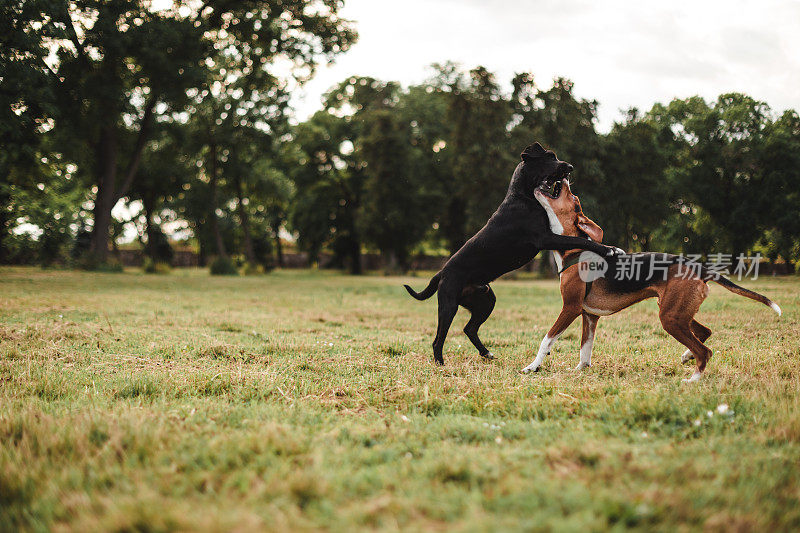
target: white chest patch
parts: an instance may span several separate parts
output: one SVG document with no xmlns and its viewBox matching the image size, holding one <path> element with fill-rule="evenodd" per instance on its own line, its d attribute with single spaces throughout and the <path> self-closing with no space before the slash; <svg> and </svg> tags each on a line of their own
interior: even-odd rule
<svg viewBox="0 0 800 533">
<path fill-rule="evenodd" d="M 582 307 L 584 310 L 592 314 L 600 316 L 607 316 L 613 314 L 614 312 L 609 310 L 605 310 L 593 308 L 584 304 Z"/>
<path fill-rule="evenodd" d="M 559 278 L 561 275 L 561 271 L 563 267 L 563 261 L 562 257 L 559 253 L 555 252 L 551 252 L 555 261 L 557 269 L 559 273 Z"/>
<path fill-rule="evenodd" d="M 555 234 L 562 235 L 564 230 L 563 226 L 547 200 L 543 194 L 537 190 L 534 195 L 537 200 L 545 210 L 547 214 L 551 230 Z M 569 181 L 565 179 L 564 182 L 568 188 L 569 185 Z"/>
<path fill-rule="evenodd" d="M 552 208 L 547 201 L 547 200 L 542 197 L 541 194 L 537 194 L 536 198 L 546 211 L 548 218 L 551 230 L 555 234 L 562 235 L 564 230 L 562 225 L 559 220 Z"/>
</svg>

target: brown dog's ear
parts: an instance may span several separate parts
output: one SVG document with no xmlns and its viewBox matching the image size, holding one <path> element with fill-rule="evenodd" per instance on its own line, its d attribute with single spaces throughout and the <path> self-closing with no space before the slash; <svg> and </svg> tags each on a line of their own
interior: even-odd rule
<svg viewBox="0 0 800 533">
<path fill-rule="evenodd" d="M 579 229 L 585 233 L 592 240 L 596 242 L 602 242 L 603 236 L 603 230 L 594 222 L 583 214 L 578 214 L 576 223 Z"/>
<path fill-rule="evenodd" d="M 522 161 L 526 161 L 544 156 L 548 152 L 537 142 L 533 143 L 535 144 L 529 145 L 521 154 Z"/>
</svg>

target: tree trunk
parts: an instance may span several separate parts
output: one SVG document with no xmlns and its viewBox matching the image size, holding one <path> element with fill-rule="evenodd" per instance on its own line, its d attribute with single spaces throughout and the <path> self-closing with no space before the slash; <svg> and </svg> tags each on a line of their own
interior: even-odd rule
<svg viewBox="0 0 800 533">
<path fill-rule="evenodd" d="M 198 241 L 198 267 L 205 267 L 207 264 L 207 252 L 205 243 L 205 239 L 199 237 L 200 233 L 201 224 L 198 222 L 195 223 L 195 235 Z"/>
<path fill-rule="evenodd" d="M 360 241 L 356 238 L 352 238 L 350 246 L 350 260 L 351 258 L 350 273 L 353 275 L 361 275 L 363 271 L 361 263 L 361 250 Z"/>
<path fill-rule="evenodd" d="M 217 169 L 217 156 L 216 152 L 217 148 L 216 144 L 212 141 L 209 145 L 210 153 L 210 176 L 211 198 L 211 220 L 212 230 L 215 241 L 217 254 L 221 257 L 226 258 L 228 257 L 220 229 L 217 213 L 218 200 Z"/>
<path fill-rule="evenodd" d="M 9 262 L 9 254 L 6 248 L 5 242 L 9 231 L 9 217 L 7 213 L 7 208 L 9 205 L 11 200 L 10 195 L 0 188 L 0 265 Z"/>
<path fill-rule="evenodd" d="M 410 255 L 407 250 L 404 250 L 398 254 L 398 258 L 399 266 L 401 270 L 401 273 L 405 274 L 408 273 L 410 266 Z"/>
<path fill-rule="evenodd" d="M 737 262 L 737 258 L 741 255 L 743 257 L 747 257 L 747 247 L 740 244 L 733 244 L 733 249 L 731 257 L 731 264 L 729 267 L 730 272 L 733 272 L 735 268 Z"/>
<path fill-rule="evenodd" d="M 552 252 L 548 250 L 542 250 L 536 255 L 539 259 L 538 267 L 539 269 L 539 274 L 543 276 L 547 276 L 550 270 L 550 261 Z"/>
<path fill-rule="evenodd" d="M 117 262 L 121 263 L 121 255 L 120 250 L 117 243 L 117 236 L 116 231 L 114 231 L 111 240 L 111 245 L 113 254 Z"/>
<path fill-rule="evenodd" d="M 157 99 L 154 93 L 146 102 L 143 116 L 141 120 L 140 127 L 133 152 L 123 179 L 122 183 L 116 191 L 116 201 L 127 195 L 129 189 L 136 177 L 142 158 L 145 146 L 148 139 L 150 129 L 154 116 L 154 110 Z"/>
<path fill-rule="evenodd" d="M 107 261 L 111 212 L 116 202 L 115 186 L 118 150 L 117 143 L 117 134 L 115 126 L 111 125 L 103 128 L 102 137 L 97 149 L 98 165 L 98 174 L 99 178 L 94 208 L 94 223 L 90 250 L 98 262 L 103 263 Z"/>
<path fill-rule="evenodd" d="M 241 225 L 244 237 L 245 251 L 245 255 L 248 262 L 254 265 L 258 263 L 255 254 L 250 230 L 249 219 L 246 208 L 243 202 L 243 189 L 240 176 L 237 175 L 235 179 L 237 198 L 237 210 Z"/>
<path fill-rule="evenodd" d="M 117 130 L 113 122 L 114 116 L 108 119 L 112 123 L 103 127 L 100 141 L 96 149 L 97 173 L 98 180 L 94 211 L 94 223 L 90 250 L 98 262 L 105 263 L 108 257 L 111 219 L 111 211 L 119 199 L 126 194 L 137 173 L 153 118 L 154 110 L 157 99 L 155 95 L 151 95 L 146 103 L 135 146 L 121 187 L 117 188 L 118 146 Z"/>
<path fill-rule="evenodd" d="M 453 255 L 465 244 L 466 240 L 464 236 L 466 223 L 465 220 L 465 203 L 457 199 L 451 199 L 446 208 L 446 215 L 440 222 L 440 226 L 442 234 L 445 238 L 450 254 Z"/>
<path fill-rule="evenodd" d="M 148 194 L 144 194 L 142 197 L 142 203 L 145 216 L 145 233 L 147 237 L 147 242 L 145 246 L 145 254 L 151 258 L 155 262 L 156 260 L 154 246 L 155 242 L 154 235 L 152 218 L 153 212 L 153 198 Z"/>
<path fill-rule="evenodd" d="M 277 264 L 279 268 L 284 268 L 284 259 L 281 239 L 280 236 L 280 224 L 276 224 L 278 225 L 273 225 L 272 229 L 274 234 L 276 254 Z"/>
</svg>

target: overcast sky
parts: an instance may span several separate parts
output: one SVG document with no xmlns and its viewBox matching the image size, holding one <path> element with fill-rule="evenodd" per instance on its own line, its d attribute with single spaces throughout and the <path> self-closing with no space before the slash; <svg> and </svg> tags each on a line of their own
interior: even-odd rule
<svg viewBox="0 0 800 533">
<path fill-rule="evenodd" d="M 619 110 L 634 105 L 646 111 L 653 103 L 698 94 L 709 100 L 724 92 L 741 91 L 769 103 L 776 112 L 789 108 L 800 109 L 800 1 L 687 1 L 529 0 L 407 0 L 400 2 L 385 0 L 346 0 L 341 16 L 355 21 L 360 37 L 358 43 L 331 65 L 320 68 L 316 76 L 294 98 L 299 120 L 319 109 L 321 96 L 331 86 L 351 75 L 363 75 L 410 84 L 421 82 L 430 75 L 429 64 L 453 59 L 468 69 L 481 64 L 497 74 L 500 82 L 508 88 L 514 72 L 531 71 L 539 87 L 549 87 L 555 75 L 573 79 L 577 96 L 600 101 L 599 129 L 606 132 L 620 116 Z"/>
</svg>

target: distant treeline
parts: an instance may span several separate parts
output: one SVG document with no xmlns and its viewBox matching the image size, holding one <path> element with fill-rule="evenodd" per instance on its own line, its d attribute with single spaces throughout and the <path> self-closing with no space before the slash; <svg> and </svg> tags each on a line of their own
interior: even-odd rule
<svg viewBox="0 0 800 533">
<path fill-rule="evenodd" d="M 712 103 L 696 97 L 656 105 L 645 113 L 631 108 L 607 135 L 595 131 L 597 102 L 575 98 L 572 82 L 559 77 L 550 88 L 538 89 L 530 73 L 514 76 L 511 94 L 504 92 L 492 73 L 480 67 L 465 73 L 452 64 L 434 65 L 435 75 L 423 84 L 403 89 L 396 83 L 366 78 L 349 78 L 327 93 L 323 109 L 293 130 L 285 168 L 294 192 L 288 211 L 288 226 L 298 232 L 300 245 L 313 253 L 327 247 L 340 254 L 344 264 L 357 264 L 355 258 L 364 245 L 383 251 L 403 265 L 412 251 L 424 247 L 452 252 L 485 223 L 501 201 L 522 149 L 536 139 L 575 166 L 573 191 L 581 197 L 585 211 L 605 229 L 605 240 L 628 250 L 662 250 L 678 253 L 751 253 L 757 251 L 770 258 L 795 262 L 800 256 L 800 118 L 794 110 L 775 117 L 767 105 L 743 94 L 724 94 Z"/>
<path fill-rule="evenodd" d="M 87 267 L 103 266 L 126 227 L 134 229 L 152 263 L 170 262 L 172 236 L 194 240 L 203 260 L 214 257 L 219 272 L 235 259 L 254 267 L 281 264 L 283 231 L 295 235 L 297 248 L 313 257 L 330 252 L 336 265 L 359 273 L 362 252 L 379 251 L 395 269 L 406 269 L 414 252 L 451 253 L 484 224 L 502 199 L 522 148 L 537 140 L 574 165 L 573 186 L 587 213 L 605 229 L 605 241 L 627 249 L 696 253 L 753 253 L 793 263 L 800 259 L 800 119 L 796 110 L 777 115 L 764 103 L 739 93 L 725 94 L 712 103 L 696 97 L 658 104 L 646 112 L 632 109 L 605 135 L 595 131 L 597 102 L 575 97 L 572 83 L 560 77 L 548 88 L 538 87 L 529 73 L 515 75 L 507 92 L 490 71 L 480 67 L 468 72 L 451 63 L 433 65 L 431 79 L 411 87 L 366 77 L 347 78 L 325 95 L 322 109 L 300 125 L 291 122 L 289 82 L 272 72 L 270 65 L 290 58 L 305 77 L 315 63 L 347 49 L 357 35 L 333 10 L 314 12 L 280 0 L 233 4 L 222 11 L 207 11 L 201 6 L 154 12 L 131 2 L 68 2 L 67 12 L 49 13 L 52 2 L 8 2 L 0 16 L 2 66 L 0 182 L 0 263 L 71 263 Z"/>
</svg>

